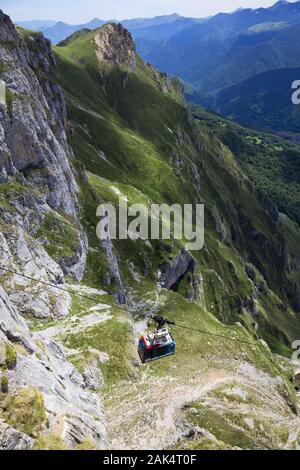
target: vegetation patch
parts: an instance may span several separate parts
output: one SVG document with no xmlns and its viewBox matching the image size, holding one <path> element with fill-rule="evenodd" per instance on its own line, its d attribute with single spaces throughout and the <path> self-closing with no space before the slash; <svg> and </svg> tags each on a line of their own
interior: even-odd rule
<svg viewBox="0 0 300 470">
<path fill-rule="evenodd" d="M 8 395 L 4 400 L 2 406 L 4 419 L 13 427 L 31 436 L 35 437 L 42 431 L 46 421 L 46 417 L 43 398 L 41 394 L 37 389 L 25 388 L 12 395 Z"/>
<path fill-rule="evenodd" d="M 132 353 L 131 340 L 131 326 L 126 315 L 118 312 L 113 313 L 113 318 L 106 321 L 98 325 L 93 326 L 79 333 L 67 334 L 63 339 L 65 346 L 72 350 L 77 349 L 78 353 L 69 357 L 77 368 L 82 371 L 87 363 L 92 359 L 96 359 L 100 368 L 103 373 L 106 385 L 109 386 L 115 383 L 129 378 L 131 371 L 131 366 L 129 359 Z M 105 352 L 109 360 L 105 363 L 101 363 L 98 355 Z"/>
<path fill-rule="evenodd" d="M 40 239 L 44 244 L 45 248 L 50 256 L 55 260 L 59 260 L 63 258 L 74 256 L 79 246 L 79 238 L 77 229 L 71 225 L 72 224 L 62 217 L 58 215 L 55 216 L 57 220 L 49 214 L 47 214 L 43 225 L 36 234 L 36 238 Z M 61 218 L 61 223 L 59 220 Z"/>
</svg>

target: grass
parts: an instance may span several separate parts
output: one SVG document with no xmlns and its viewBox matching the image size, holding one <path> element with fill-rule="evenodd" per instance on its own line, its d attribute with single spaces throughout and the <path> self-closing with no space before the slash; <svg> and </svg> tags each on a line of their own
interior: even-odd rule
<svg viewBox="0 0 300 470">
<path fill-rule="evenodd" d="M 116 382 L 128 379 L 131 372 L 130 358 L 132 354 L 131 341 L 131 327 L 125 313 L 117 311 L 113 314 L 113 318 L 109 319 L 103 323 L 91 327 L 82 332 L 74 334 L 67 334 L 63 339 L 64 345 L 72 350 L 76 349 L 79 352 L 69 358 L 79 370 L 83 370 L 84 366 L 92 359 L 98 360 L 98 355 L 92 350 L 106 353 L 110 359 L 107 363 L 102 364 L 98 361 L 98 367 L 100 367 L 104 377 L 105 383 L 108 388 Z"/>
<path fill-rule="evenodd" d="M 186 408 L 186 417 L 191 424 L 202 427 L 214 434 L 217 439 L 232 447 L 237 446 L 243 449 L 268 449 L 281 448 L 286 445 L 290 434 L 290 428 L 275 417 L 280 411 L 284 416 L 290 413 L 288 399 L 285 403 L 279 398 L 273 401 L 274 393 L 279 393 L 282 397 L 286 396 L 279 383 L 276 386 L 276 392 L 270 387 L 257 387 L 255 383 L 247 384 L 240 381 L 238 376 L 237 378 L 212 390 L 204 399 L 198 402 L 189 404 Z M 239 431 L 241 435 L 235 439 L 232 434 L 232 427 L 234 432 Z M 296 415 L 292 410 L 291 419 Z"/>
<path fill-rule="evenodd" d="M 1 393 L 5 394 L 8 393 L 9 387 L 9 380 L 7 376 L 2 374 L 0 382 L 0 387 Z"/>
<path fill-rule="evenodd" d="M 197 410 L 197 415 L 188 412 L 187 416 L 194 426 L 198 426 L 207 430 L 216 437 L 218 441 L 222 442 L 230 446 L 231 448 L 236 447 L 246 450 L 246 449 L 251 450 L 262 448 L 256 444 L 254 440 L 238 427 L 228 422 L 224 416 L 213 410 L 204 407 L 197 403 L 192 403 L 189 405 Z"/>
<path fill-rule="evenodd" d="M 46 417 L 43 398 L 40 392 L 35 389 L 26 388 L 19 390 L 15 395 L 8 395 L 4 400 L 2 404 L 4 420 L 13 427 L 31 436 L 36 437 L 42 430 L 46 421 Z"/>
<path fill-rule="evenodd" d="M 11 343 L 7 342 L 0 342 L 0 346 L 1 362 L 0 369 L 7 370 L 12 370 L 16 366 L 17 360 L 17 354 L 16 349 Z"/>
<path fill-rule="evenodd" d="M 6 355 L 5 364 L 7 369 L 12 369 L 15 367 L 17 360 L 17 356 L 16 351 L 13 346 L 9 343 L 6 343 Z"/>
<path fill-rule="evenodd" d="M 52 434 L 48 434 L 46 435 L 41 435 L 36 439 L 33 450 L 44 451 L 48 450 L 49 451 L 64 451 L 68 450 L 68 447 L 64 441 L 59 437 Z"/>
<path fill-rule="evenodd" d="M 161 89 L 164 78 L 138 60 L 137 73 L 129 73 L 127 85 L 123 88 L 123 68 L 107 68 L 97 62 L 93 40 L 95 32 L 84 32 L 64 47 L 55 48 L 58 64 L 57 78 L 65 90 L 70 112 L 69 117 L 73 127 L 72 145 L 78 165 L 83 164 L 88 171 L 88 180 L 80 182 L 83 210 L 83 223 L 89 233 L 90 250 L 85 281 L 90 285 L 110 289 L 112 293 L 117 286 L 106 286 L 107 259 L 95 234 L 96 220 L 95 213 L 100 202 L 118 203 L 118 192 L 127 196 L 130 202 L 157 203 L 173 203 L 176 194 L 176 202 L 183 204 L 198 201 L 199 197 L 192 176 L 191 161 L 201 174 L 201 202 L 205 203 L 206 216 L 205 251 L 193 253 L 198 263 L 198 269 L 204 279 L 206 304 L 211 312 L 224 322 L 241 321 L 254 334 L 253 323 L 246 315 L 244 309 L 234 306 L 248 301 L 254 295 L 255 287 L 245 273 L 246 262 L 251 262 L 262 274 L 271 290 L 285 302 L 287 289 L 291 289 L 291 281 L 280 265 L 274 263 L 280 249 L 280 241 L 272 220 L 258 196 L 250 187 L 249 180 L 243 175 L 232 154 L 210 131 L 217 129 L 220 138 L 234 153 L 235 149 L 225 139 L 228 128 L 227 121 L 220 127 L 209 115 L 201 116 L 201 125 L 191 122 L 175 83 L 170 89 L 170 93 L 162 94 Z M 151 253 L 142 242 L 118 241 L 115 246 L 120 259 L 120 268 L 127 288 L 143 296 L 156 289 L 156 273 L 162 262 L 159 246 L 155 244 Z M 263 319 L 261 323 L 261 336 L 267 339 L 268 323 L 272 324 L 275 339 L 270 345 L 278 352 L 283 337 L 291 339 L 293 329 L 298 332 L 298 326 L 289 312 L 286 322 L 276 304 L 266 296 L 261 295 L 258 301 Z M 249 148 L 266 150 L 265 140 L 261 135 L 248 132 L 244 137 L 244 144 Z M 224 221 L 227 237 L 224 244 L 219 243 L 215 217 L 216 207 L 220 219 Z M 133 263 L 142 280 L 138 286 L 129 269 L 129 263 Z M 190 293 L 189 282 L 183 282 L 179 289 L 184 296 Z M 249 237 L 249 230 L 260 234 L 260 238 Z M 274 152 L 279 152 L 279 143 L 273 141 Z M 238 203 L 233 202 L 233 193 L 238 195 Z M 181 163 L 174 165 L 174 154 Z M 147 270 L 147 281 L 142 279 Z M 289 329 L 288 320 L 294 326 Z M 263 248 L 268 243 L 268 252 Z"/>
<path fill-rule="evenodd" d="M 58 219 L 62 219 L 60 223 L 59 220 L 55 220 L 51 215 L 46 215 L 44 223 L 35 236 L 38 239 L 48 241 L 44 244 L 48 253 L 53 259 L 58 260 L 62 258 L 70 257 L 74 256 L 78 249 L 80 243 L 78 231 L 71 226 L 70 222 L 63 217 L 58 215 L 54 216 Z"/>
</svg>

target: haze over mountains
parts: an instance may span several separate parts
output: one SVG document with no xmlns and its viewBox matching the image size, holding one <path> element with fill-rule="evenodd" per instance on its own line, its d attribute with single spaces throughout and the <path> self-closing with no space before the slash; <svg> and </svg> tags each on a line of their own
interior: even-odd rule
<svg viewBox="0 0 300 470">
<path fill-rule="evenodd" d="M 192 18 L 185 18 L 175 13 L 168 15 L 151 18 L 138 18 L 121 21 L 122 25 L 128 29 L 135 38 L 140 37 L 151 39 L 166 39 L 188 27 L 195 25 L 203 20 Z M 19 22 L 19 26 L 36 31 L 41 31 L 54 44 L 56 44 L 75 32 L 81 29 L 96 29 L 109 21 L 97 18 L 94 18 L 88 23 L 73 25 L 62 22 L 44 21 L 43 20 Z M 112 19 L 111 22 L 118 22 Z"/>
<path fill-rule="evenodd" d="M 299 79 L 300 51 L 298 46 L 300 31 L 300 2 L 279 1 L 270 8 L 248 9 L 240 9 L 230 14 L 223 12 L 207 19 L 185 18 L 175 14 L 153 18 L 125 20 L 121 23 L 131 32 L 136 42 L 138 51 L 144 59 L 153 64 L 161 71 L 180 78 L 186 85 L 187 98 L 191 101 L 201 104 L 244 124 L 279 131 L 299 132 L 299 112 L 291 102 L 291 82 Z M 80 29 L 94 29 L 107 22 L 96 17 L 87 24 L 71 25 L 62 22 L 40 21 L 19 23 L 22 27 L 42 31 L 55 45 Z"/>
<path fill-rule="evenodd" d="M 278 131 L 299 131 L 299 114 L 291 102 L 291 83 L 299 78 L 298 70 L 291 70 L 300 66 L 300 52 L 298 47 L 300 28 L 300 2 L 290 3 L 280 1 L 270 8 L 253 10 L 247 9 L 231 14 L 220 14 L 205 21 L 201 24 L 196 24 L 165 40 L 150 41 L 141 37 L 137 40 L 138 48 L 143 57 L 167 73 L 179 76 L 187 85 L 189 99 L 212 108 L 219 112 L 248 125 L 267 128 Z M 272 84 L 275 79 L 277 84 L 276 91 Z M 268 72 L 267 81 L 265 75 L 259 76 Z M 284 104 L 278 96 L 285 99 Z M 282 80 L 277 79 L 282 74 Z M 249 102 L 244 102 L 246 96 Z M 287 127 L 282 128 L 283 122 Z M 281 109 L 284 108 L 284 117 Z"/>
</svg>

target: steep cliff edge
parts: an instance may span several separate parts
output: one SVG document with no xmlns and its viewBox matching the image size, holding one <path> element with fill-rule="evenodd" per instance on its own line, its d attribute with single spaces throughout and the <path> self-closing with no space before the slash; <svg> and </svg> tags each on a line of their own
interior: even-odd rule
<svg viewBox="0 0 300 470">
<path fill-rule="evenodd" d="M 101 448 L 105 443 L 104 412 L 100 397 L 89 390 L 81 374 L 67 360 L 62 348 L 55 343 L 31 334 L 21 314 L 27 318 L 62 318 L 68 315 L 72 302 L 69 294 L 47 284 L 51 284 L 63 287 L 65 274 L 69 274 L 78 280 L 82 278 L 85 266 L 87 239 L 79 223 L 78 188 L 70 164 L 71 152 L 68 146 L 66 134 L 66 110 L 61 88 L 49 79 L 55 66 L 55 61 L 50 44 L 42 35 L 16 30 L 9 18 L 0 11 L 0 75 L 6 86 L 6 105 L 0 105 L 0 281 L 0 389 L 1 398 L 0 447 L 7 449 L 24 449 L 36 446 L 41 435 L 50 435 L 56 444 L 74 447 L 90 439 L 91 444 Z M 50 234 L 55 228 L 54 216 L 64 222 L 73 223 L 60 239 L 67 237 L 64 247 L 58 246 L 55 254 L 45 242 L 44 233 Z M 53 246 L 59 242 L 54 236 Z M 30 277 L 42 282 L 34 283 Z"/>
<path fill-rule="evenodd" d="M 1 77 L 6 86 L 6 106 L 0 107 L 0 149 L 1 197 L 15 209 L 13 214 L 7 209 L 1 211 L 4 221 L 10 222 L 14 217 L 31 235 L 36 235 L 47 221 L 47 215 L 54 211 L 60 212 L 62 218 L 73 220 L 75 225 L 80 226 L 78 219 L 78 188 L 70 164 L 71 153 L 67 142 L 65 122 L 66 112 L 64 99 L 60 87 L 49 79 L 55 66 L 55 62 L 50 43 L 40 34 L 33 34 L 15 29 L 9 18 L 0 12 L 0 45 Z M 73 234 L 73 249 L 71 254 L 57 258 L 65 273 L 73 274 L 78 280 L 82 278 L 86 256 L 87 242 L 81 231 Z"/>
</svg>

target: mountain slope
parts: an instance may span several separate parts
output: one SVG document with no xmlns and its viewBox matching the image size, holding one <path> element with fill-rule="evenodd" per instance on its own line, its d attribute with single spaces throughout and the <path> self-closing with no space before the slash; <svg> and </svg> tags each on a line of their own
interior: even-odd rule
<svg viewBox="0 0 300 470">
<path fill-rule="evenodd" d="M 278 69 L 260 74 L 247 80 L 243 81 L 232 87 L 222 90 L 219 94 L 216 100 L 216 107 L 221 114 L 228 116 L 235 120 L 253 127 L 264 128 L 276 131 L 289 131 L 296 134 L 300 132 L 300 108 L 292 103 L 292 95 L 293 91 L 291 87 L 296 77 L 300 77 L 300 68 L 294 68 Z"/>
<path fill-rule="evenodd" d="M 151 248 L 142 241 L 113 243 L 120 260 L 120 269 L 126 286 L 129 304 L 137 313 L 137 318 L 141 318 L 141 312 L 152 307 L 193 328 L 218 328 L 211 314 L 226 322 L 240 321 L 249 329 L 264 337 L 276 349 L 281 341 L 297 327 L 297 315 L 277 311 L 279 298 L 266 287 L 260 269 L 278 293 L 286 282 L 281 277 L 285 269 L 281 266 L 275 267 L 274 263 L 283 247 L 275 246 L 284 235 L 285 228 L 277 224 L 276 208 L 258 192 L 241 173 L 227 149 L 200 125 L 192 120 L 179 93 L 178 82 L 172 83 L 137 58 L 132 70 L 132 44 L 129 56 L 120 63 L 120 57 L 114 60 L 97 63 L 95 38 L 99 33 L 94 31 L 70 43 L 65 47 L 55 49 L 58 63 L 58 79 L 62 85 L 67 99 L 72 137 L 71 142 L 76 158 L 82 162 L 88 171 L 89 195 L 87 200 L 87 181 L 84 182 L 83 204 L 94 206 L 93 198 L 116 203 L 120 194 L 127 195 L 130 201 L 156 201 L 165 202 L 204 201 L 206 205 L 206 247 L 204 252 L 192 253 L 198 263 L 193 279 L 203 278 L 198 287 L 195 281 L 186 288 L 182 282 L 176 287 L 177 293 L 163 290 L 157 298 L 157 270 L 168 257 L 173 260 L 173 264 L 179 263 L 178 248 L 172 241 L 169 247 L 158 246 L 152 240 Z M 174 409 L 177 414 L 183 403 L 192 400 L 199 401 L 204 394 L 227 383 L 232 385 L 232 376 L 214 371 L 224 377 L 224 382 L 212 379 L 212 388 L 204 388 L 185 373 L 187 365 L 196 375 L 203 353 L 205 362 L 207 342 L 195 333 L 189 332 L 189 347 L 184 349 L 188 337 L 177 330 L 178 354 L 173 361 L 174 371 L 170 375 L 169 362 L 156 363 L 138 376 L 138 388 L 127 383 L 125 396 L 120 390 L 124 386 L 116 382 L 107 396 L 107 406 L 110 445 L 114 448 L 134 448 L 167 447 L 184 436 L 178 422 L 172 424 Z M 137 418 L 136 405 L 140 406 L 138 415 L 143 417 L 150 412 L 138 398 L 149 390 L 150 406 L 158 416 L 157 427 L 164 412 L 151 396 L 151 391 L 159 386 L 171 404 L 166 414 L 166 427 L 159 439 L 155 430 L 140 433 L 140 422 Z M 69 348 L 88 347 L 90 341 L 97 342 L 96 330 L 86 341 L 82 335 L 68 335 L 66 342 Z M 230 348 L 228 361 L 222 361 L 222 367 L 228 368 L 235 345 L 215 343 L 210 341 L 210 354 L 214 355 L 208 369 L 217 367 L 213 348 Z M 116 25 L 104 27 L 101 33 L 102 42 L 113 47 Z M 89 273 L 85 281 L 97 287 L 104 281 L 89 260 Z M 170 388 L 163 385 L 170 376 L 176 384 L 176 395 L 181 394 L 181 399 L 177 402 Z M 179 296 L 193 294 L 197 303 L 189 304 Z M 266 444 L 247 441 L 237 445 L 258 447 Z M 97 245 L 90 235 L 90 242 L 95 260 Z M 204 446 L 204 436 L 196 436 L 197 445 Z M 249 261 L 257 264 L 252 277 Z M 235 205 L 233 191 L 237 191 L 239 203 Z M 225 432 L 220 440 L 230 445 Z M 124 417 L 124 399 L 129 403 Z M 119 28 L 118 33 L 125 38 L 126 33 Z M 120 429 L 119 438 L 115 433 L 116 428 Z M 89 224 L 93 225 L 93 218 L 88 218 Z M 277 277 L 281 279 L 275 287 Z M 275 251 L 271 254 L 273 242 Z M 247 246 L 243 241 L 247 236 Z M 82 362 L 80 355 L 76 360 Z"/>
<path fill-rule="evenodd" d="M 185 39 L 178 36 L 173 37 L 165 43 L 142 43 L 143 47 L 141 51 L 145 59 L 152 62 L 161 70 L 181 78 L 191 84 L 200 91 L 216 95 L 220 89 L 231 86 L 244 80 L 269 70 L 288 67 L 297 67 L 300 63 L 298 49 L 289 47 L 296 41 L 299 34 L 299 24 L 290 24 L 289 26 L 264 34 L 255 31 L 250 34 L 243 34 L 234 38 L 222 39 L 215 34 L 201 39 L 193 39 L 185 43 Z M 168 58 L 175 56 L 174 62 Z"/>
<path fill-rule="evenodd" d="M 295 222 L 300 225 L 300 154 L 299 147 L 280 137 L 264 132 L 242 127 L 235 123 L 215 114 L 209 113 L 198 107 L 193 107 L 196 118 L 199 119 L 202 125 L 214 130 L 215 134 L 220 138 L 224 145 L 228 146 L 241 166 L 243 170 L 263 192 L 267 196 L 275 202 L 280 212 L 286 214 Z"/>
<path fill-rule="evenodd" d="M 221 14 L 188 28 L 166 40 L 137 38 L 138 50 L 144 59 L 152 63 L 161 70 L 182 79 L 186 87 L 188 99 L 237 119 L 249 126 L 255 125 L 282 131 L 299 132 L 296 108 L 292 108 L 289 94 L 292 82 L 297 79 L 297 74 L 287 83 L 292 68 L 296 74 L 300 64 L 299 49 L 290 45 L 297 43 L 299 35 L 300 3 L 280 2 L 270 8 L 254 10 L 245 10 L 229 15 Z M 275 87 L 280 99 L 276 100 L 273 94 Z M 287 69 L 282 74 L 281 84 L 279 76 L 281 69 Z"/>
<path fill-rule="evenodd" d="M 299 442 L 299 422 L 292 367 L 289 361 L 274 356 L 262 338 L 268 342 L 273 351 L 289 356 L 291 341 L 299 336 L 299 237 L 297 231 L 285 234 L 290 220 L 283 223 L 273 203 L 263 195 L 242 172 L 229 149 L 208 129 L 192 116 L 184 101 L 181 86 L 142 61 L 128 32 L 121 25 L 110 24 L 94 31 L 86 31 L 69 39 L 64 47 L 55 47 L 53 57 L 48 44 L 41 35 L 14 29 L 8 18 L 1 14 L 1 76 L 7 84 L 9 100 L 7 106 L 0 106 L 1 150 L 8 157 L 1 160 L 1 247 L 5 252 L 5 266 L 1 263 L 1 306 L 0 341 L 1 345 L 0 446 L 7 442 L 5 432 L 22 433 L 23 448 L 152 448 L 294 448 Z M 130 203 L 206 203 L 205 246 L 201 251 L 188 252 L 183 241 L 123 240 L 101 243 L 96 235 L 96 210 L 101 201 L 117 204 L 120 196 L 126 195 Z M 136 340 L 147 328 L 145 316 L 149 311 L 164 314 L 186 328 L 172 328 L 178 346 L 176 356 L 142 367 L 137 360 Z M 5 272 L 2 267 L 56 284 L 52 289 Z M 39 301 L 44 292 L 54 294 L 68 306 L 63 310 L 50 298 L 40 306 Z M 87 259 L 81 259 L 81 277 L 72 268 L 79 252 L 87 252 Z M 24 426 L 24 410 L 30 409 L 35 410 L 32 428 Z M 24 152 L 14 153 L 16 135 L 28 144 Z M 55 176 L 63 178 L 67 173 L 76 186 L 68 185 L 62 179 L 57 189 Z M 21 126 L 29 115 L 39 116 L 29 126 Z M 67 120 L 57 111 L 63 109 L 66 98 Z M 52 61 L 46 70 L 43 58 Z M 25 290 L 27 302 L 19 302 Z M 203 415 L 203 405 L 210 411 Z M 42 149 L 46 159 L 39 158 Z M 73 200 L 71 208 L 65 203 Z"/>
<path fill-rule="evenodd" d="M 207 216 L 207 242 L 207 253 L 194 253 L 205 281 L 204 271 L 211 265 L 215 265 L 220 277 L 227 280 L 227 257 L 238 260 L 242 256 L 262 270 L 268 281 L 279 295 L 284 295 L 282 286 L 288 286 L 284 264 L 270 267 L 270 258 L 262 248 L 264 238 L 268 237 L 270 250 L 278 250 L 281 236 L 276 228 L 276 213 L 266 200 L 260 207 L 259 197 L 237 168 L 231 155 L 209 136 L 204 134 L 195 122 L 189 122 L 189 115 L 178 92 L 178 83 L 173 84 L 150 67 L 146 66 L 136 56 L 136 66 L 133 71 L 126 63 L 123 69 L 117 70 L 112 63 L 100 67 L 100 74 L 95 74 L 98 67 L 93 40 L 96 32 L 91 32 L 65 47 L 55 49 L 59 66 L 59 79 L 66 93 L 72 128 L 72 144 L 76 157 L 82 161 L 91 173 L 90 182 L 103 198 L 116 198 L 110 185 L 132 198 L 137 190 L 141 193 L 138 199 L 173 202 L 175 193 L 179 202 L 190 201 L 205 201 Z M 239 307 L 234 307 L 236 300 L 229 300 L 236 289 L 236 285 L 232 279 L 232 285 L 225 287 L 226 294 L 217 301 L 217 291 L 207 292 L 218 303 L 214 308 L 217 315 L 230 321 L 232 312 L 239 312 Z M 131 252 L 118 241 L 117 250 L 121 260 L 121 271 L 127 272 L 128 282 L 135 284 L 134 279 L 128 269 L 128 260 L 123 258 Z M 233 186 L 241 186 L 241 200 L 248 201 L 246 210 L 234 205 L 227 181 Z M 249 206 L 255 221 L 248 222 L 258 228 L 259 236 L 253 226 L 253 240 L 247 248 L 242 241 L 246 233 L 249 240 L 248 223 L 243 218 L 249 219 Z M 141 256 L 134 261 L 137 270 L 142 274 L 148 248 L 141 243 Z M 220 237 L 228 248 L 217 255 L 215 236 Z M 239 282 L 245 282 L 245 298 L 241 301 L 247 303 L 247 291 L 250 286 L 244 273 Z M 94 175 L 104 175 L 107 181 L 99 180 Z M 257 213 L 267 214 L 271 207 L 270 215 L 257 217 Z M 266 220 L 266 225 L 261 225 L 261 220 Z M 206 276 L 211 277 L 211 267 Z M 128 190 L 123 182 L 128 181 Z M 174 257 L 178 248 L 174 247 Z"/>
</svg>

